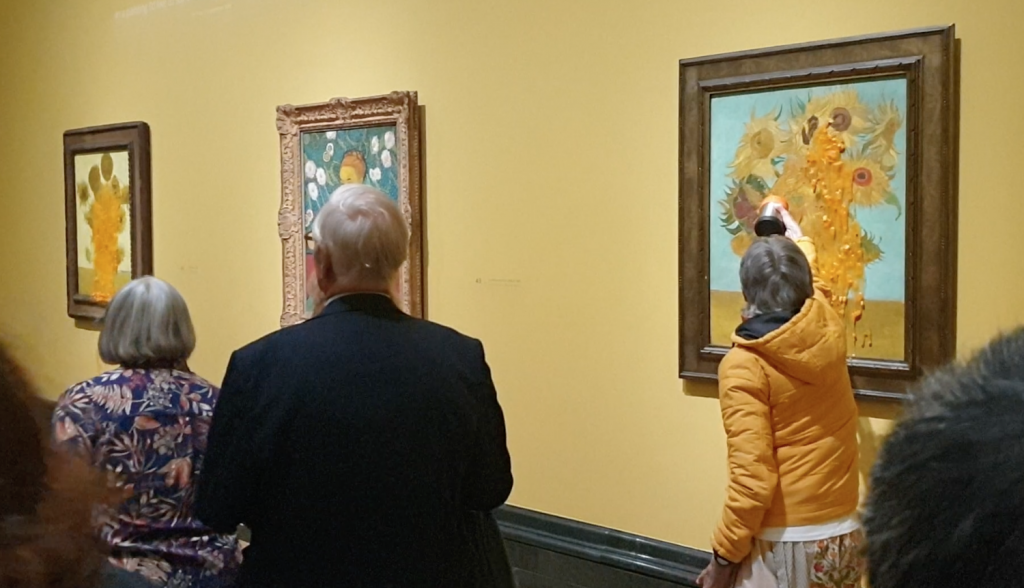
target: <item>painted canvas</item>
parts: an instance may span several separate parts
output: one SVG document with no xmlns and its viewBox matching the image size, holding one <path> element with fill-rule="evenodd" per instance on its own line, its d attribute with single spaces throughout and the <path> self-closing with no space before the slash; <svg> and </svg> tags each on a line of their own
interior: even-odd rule
<svg viewBox="0 0 1024 588">
<path fill-rule="evenodd" d="M 850 356 L 897 361 L 904 360 L 906 247 L 906 156 L 907 78 L 895 78 L 851 83 L 717 95 L 711 100 L 710 197 L 709 215 L 711 344 L 728 347 L 744 304 L 739 281 L 739 263 L 754 237 L 753 227 L 761 201 L 769 195 L 783 196 L 805 234 L 813 239 L 818 249 L 819 276 L 831 288 L 833 307 L 847 319 Z"/>
<path fill-rule="evenodd" d="M 356 183 L 366 184 L 379 189 L 397 202 L 399 201 L 399 183 L 400 155 L 396 147 L 396 129 L 394 125 L 312 132 L 301 133 L 302 157 L 302 168 L 304 173 L 303 216 L 304 231 L 308 233 L 315 217 L 334 191 L 342 185 Z M 312 251 L 307 239 L 305 246 L 305 317 L 311 316 L 314 310 L 317 287 Z"/>
<path fill-rule="evenodd" d="M 277 108 L 277 127 L 280 138 L 282 187 L 278 226 L 283 256 L 283 297 L 282 326 L 294 325 L 309 318 L 317 311 L 316 304 L 321 297 L 315 275 L 310 236 L 313 221 L 334 192 L 344 184 L 364 184 L 379 189 L 397 203 L 410 229 L 408 262 L 401 267 L 396 293 L 396 303 L 405 312 L 418 317 L 424 316 L 424 253 L 421 181 L 421 154 L 419 108 L 416 92 L 394 92 L 385 95 L 357 98 L 336 98 L 326 102 L 298 106 L 282 105 Z"/>
<path fill-rule="evenodd" d="M 80 154 L 74 157 L 74 170 L 77 201 L 77 229 L 78 294 L 95 303 L 107 303 L 132 277 L 131 266 L 130 163 L 127 149 L 112 152 Z"/>
</svg>

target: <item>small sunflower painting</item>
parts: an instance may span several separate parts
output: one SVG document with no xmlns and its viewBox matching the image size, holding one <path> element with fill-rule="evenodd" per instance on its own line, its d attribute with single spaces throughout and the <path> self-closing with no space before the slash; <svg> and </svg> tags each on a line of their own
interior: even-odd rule
<svg viewBox="0 0 1024 588">
<path fill-rule="evenodd" d="M 75 186 L 77 197 L 76 215 L 78 274 L 78 293 L 96 303 L 107 304 L 117 291 L 132 279 L 131 252 L 130 175 L 128 150 L 111 152 L 79 154 L 74 157 Z"/>
<path fill-rule="evenodd" d="M 374 127 L 312 132 L 303 132 L 301 136 L 304 192 L 303 197 L 303 225 L 305 234 L 310 231 L 315 217 L 334 191 L 343 184 L 359 183 L 369 185 L 379 189 L 397 202 L 399 201 L 399 151 L 396 147 L 397 131 L 395 126 Z M 306 245 L 306 317 L 312 316 L 317 289 L 312 251 Z"/>
<path fill-rule="evenodd" d="M 710 269 L 712 345 L 730 346 L 730 337 L 738 324 L 743 303 L 739 280 L 739 262 L 755 237 L 753 228 L 761 201 L 769 195 L 783 196 L 806 235 L 814 239 L 819 255 L 819 276 L 832 288 L 834 309 L 847 318 L 850 356 L 879 359 L 904 360 L 906 138 L 907 82 L 902 78 L 855 83 L 718 96 L 711 100 L 710 206 Z"/>
</svg>

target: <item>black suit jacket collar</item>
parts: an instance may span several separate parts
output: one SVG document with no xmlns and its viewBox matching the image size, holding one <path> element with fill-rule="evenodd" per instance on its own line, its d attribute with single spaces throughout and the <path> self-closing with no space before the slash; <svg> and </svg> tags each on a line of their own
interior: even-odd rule
<svg viewBox="0 0 1024 588">
<path fill-rule="evenodd" d="M 326 316 L 348 312 L 403 313 L 386 294 L 367 293 L 359 293 L 342 296 L 327 305 L 318 316 Z"/>
</svg>

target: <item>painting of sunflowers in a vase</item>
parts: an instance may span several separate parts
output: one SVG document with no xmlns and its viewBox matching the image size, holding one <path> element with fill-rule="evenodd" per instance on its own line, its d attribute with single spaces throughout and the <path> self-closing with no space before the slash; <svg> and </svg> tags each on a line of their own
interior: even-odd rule
<svg viewBox="0 0 1024 588">
<path fill-rule="evenodd" d="M 761 201 L 769 195 L 783 196 L 802 229 L 818 245 L 819 275 L 831 288 L 833 307 L 847 319 L 850 356 L 894 360 L 904 360 L 906 145 L 907 80 L 883 79 L 840 85 L 780 89 L 714 97 L 711 102 L 710 223 L 711 343 L 728 347 L 744 306 L 738 277 L 740 260 L 755 237 L 753 229 Z"/>
<path fill-rule="evenodd" d="M 129 152 L 125 151 L 79 154 L 74 157 L 75 186 L 77 198 L 77 231 L 78 293 L 93 303 L 103 305 L 107 304 L 118 290 L 130 281 L 132 276 L 131 233 Z"/>
<path fill-rule="evenodd" d="M 395 126 L 372 127 L 311 132 L 305 132 L 301 134 L 303 181 L 303 230 L 308 233 L 316 216 L 334 191 L 341 185 L 355 183 L 370 185 L 380 190 L 394 200 L 399 201 L 399 150 L 397 146 L 397 130 Z M 316 297 L 317 287 L 312 248 L 307 241 L 305 252 L 305 269 L 306 289 L 305 312 L 307 318 L 313 314 Z"/>
</svg>

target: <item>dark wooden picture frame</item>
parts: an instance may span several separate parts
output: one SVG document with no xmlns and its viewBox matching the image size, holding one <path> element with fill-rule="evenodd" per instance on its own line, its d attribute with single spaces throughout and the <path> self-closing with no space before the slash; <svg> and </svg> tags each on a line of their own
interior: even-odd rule
<svg viewBox="0 0 1024 588">
<path fill-rule="evenodd" d="M 383 166 L 391 168 L 397 200 L 410 229 L 409 256 L 401 271 L 399 304 L 405 312 L 418 317 L 425 317 L 425 267 L 421 129 L 419 97 L 415 91 L 401 91 L 377 96 L 354 98 L 336 98 L 326 102 L 299 106 L 285 105 L 277 107 L 277 127 L 280 139 L 282 189 L 278 225 L 283 251 L 283 308 L 280 324 L 285 327 L 307 319 L 307 246 L 304 236 L 313 216 L 305 211 L 306 188 L 334 175 L 336 180 L 340 172 L 303 168 L 303 134 L 336 134 L 364 130 L 369 134 L 377 129 L 395 127 L 387 142 L 374 143 L 378 151 L 359 153 L 364 180 L 376 181 L 369 177 L 374 172 L 380 173 Z M 380 160 L 385 151 L 389 152 L 385 164 L 374 167 L 373 158 Z M 339 163 L 326 153 L 323 162 Z M 314 167 L 328 165 L 317 161 Z M 331 138 L 331 156 L 335 146 Z M 326 194 L 317 201 L 322 203 Z"/>
<path fill-rule="evenodd" d="M 710 183 L 711 103 L 713 96 L 905 77 L 907 90 L 906 137 L 906 223 L 904 307 L 904 356 L 902 361 L 850 357 L 848 364 L 857 394 L 894 399 L 903 398 L 908 385 L 928 370 L 954 358 L 956 341 L 956 301 L 959 98 L 959 44 L 953 26 L 938 27 L 690 59 L 680 60 L 679 258 L 680 378 L 715 381 L 719 362 L 729 348 L 711 344 L 710 233 L 711 194 Z"/>
<path fill-rule="evenodd" d="M 100 320 L 104 315 L 107 302 L 81 291 L 79 277 L 79 207 L 96 200 L 90 185 L 95 181 L 112 190 L 126 190 L 126 194 L 113 196 L 113 191 L 104 194 L 104 198 L 121 198 L 119 202 L 110 205 L 112 213 L 106 216 L 116 222 L 118 213 L 129 220 L 130 252 L 118 252 L 116 240 L 110 255 L 123 256 L 130 260 L 130 275 L 132 279 L 153 273 L 152 244 L 150 128 L 145 122 L 130 122 L 65 131 L 63 136 L 64 154 L 67 285 L 67 308 L 70 318 Z M 128 186 L 123 186 L 124 177 L 118 178 L 111 168 L 96 172 L 95 178 L 83 173 L 76 177 L 76 158 L 82 156 L 113 154 L 120 155 L 127 152 Z M 123 229 L 111 237 L 117 240 Z M 115 266 L 115 277 L 123 272 L 117 272 L 118 261 Z"/>
</svg>

